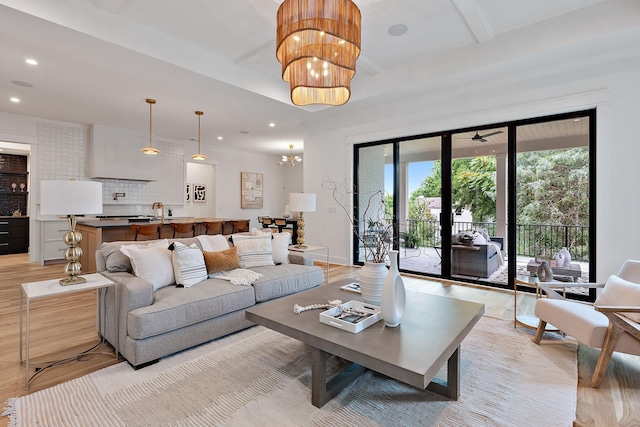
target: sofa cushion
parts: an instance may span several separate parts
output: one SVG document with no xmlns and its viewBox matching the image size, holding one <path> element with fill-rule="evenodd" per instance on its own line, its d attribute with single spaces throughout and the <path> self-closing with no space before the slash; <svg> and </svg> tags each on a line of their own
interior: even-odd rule
<svg viewBox="0 0 640 427">
<path fill-rule="evenodd" d="M 207 251 L 203 251 L 206 268 L 208 274 L 211 274 L 240 268 L 239 258 L 238 256 L 237 247 L 233 247 L 225 250 L 211 252 Z"/>
<path fill-rule="evenodd" d="M 265 266 L 270 266 L 274 265 L 272 253 L 272 240 L 271 235 L 258 236 L 242 235 L 233 235 L 232 238 L 233 245 L 238 248 L 238 253 L 240 265 L 241 268 L 247 268 Z"/>
<path fill-rule="evenodd" d="M 251 284 L 255 290 L 256 303 L 291 294 L 317 286 L 324 282 L 324 271 L 319 267 L 294 264 L 282 264 L 284 265 L 257 267 L 250 269 L 264 276 Z"/>
<path fill-rule="evenodd" d="M 127 320 L 127 327 L 128 335 L 134 339 L 142 339 L 175 330 L 235 311 L 249 307 L 255 304 L 255 295 L 252 287 L 235 286 L 226 281 L 217 279 L 208 279 L 188 288 L 178 288 L 174 286 L 170 286 L 160 289 L 154 293 L 154 303 L 149 306 L 139 308 L 129 312 Z"/>
<path fill-rule="evenodd" d="M 194 237 L 199 241 L 201 246 L 204 251 L 220 251 L 228 249 L 230 247 L 229 242 L 225 236 L 221 235 L 201 235 Z"/>
<path fill-rule="evenodd" d="M 174 242 L 168 247 L 171 252 L 171 257 L 175 279 L 175 283 L 180 286 L 189 287 L 201 282 L 207 278 L 207 271 L 203 254 L 199 247 L 195 244 L 187 246 L 179 242 Z"/>
<path fill-rule="evenodd" d="M 120 249 L 130 259 L 133 270 L 133 274 L 150 282 L 153 286 L 154 291 L 164 287 L 175 283 L 175 279 L 171 255 L 171 251 L 165 246 L 122 245 Z"/>
<path fill-rule="evenodd" d="M 640 306 L 640 284 L 627 281 L 616 275 L 611 275 L 608 279 L 600 295 L 595 302 L 595 306 Z M 635 322 L 640 322 L 640 313 L 619 313 Z"/>
<path fill-rule="evenodd" d="M 274 263 L 279 264 L 289 264 L 289 253 L 288 248 L 290 244 L 291 237 L 290 233 L 282 232 L 284 233 L 277 233 L 273 234 L 272 243 L 272 255 Z"/>
<path fill-rule="evenodd" d="M 102 243 L 101 247 L 101 251 L 105 261 L 107 271 L 112 272 L 131 272 L 133 271 L 130 258 L 120 251 L 122 245 L 130 245 L 134 244 L 140 246 L 161 246 L 168 247 L 169 244 L 167 239 L 161 239 L 159 240 L 151 240 L 153 241 L 135 243 L 130 241 L 119 241 Z"/>
</svg>

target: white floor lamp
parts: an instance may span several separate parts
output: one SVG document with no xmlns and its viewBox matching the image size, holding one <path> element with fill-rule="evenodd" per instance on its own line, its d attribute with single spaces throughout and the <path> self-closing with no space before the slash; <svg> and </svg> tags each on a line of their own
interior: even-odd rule
<svg viewBox="0 0 640 427">
<path fill-rule="evenodd" d="M 296 212 L 300 212 L 297 227 L 297 234 L 296 247 L 300 248 L 304 248 L 308 247 L 304 243 L 304 221 L 303 212 L 315 212 L 316 208 L 316 193 L 290 193 L 289 198 L 289 206 L 291 211 Z"/>
<path fill-rule="evenodd" d="M 75 230 L 76 224 L 76 214 L 102 214 L 102 183 L 89 181 L 63 180 L 46 180 L 40 182 L 40 215 L 64 215 L 68 217 L 70 229 L 64 236 L 65 243 L 69 246 L 64 253 L 67 261 L 64 271 L 68 277 L 60 280 L 61 285 L 84 284 L 87 280 L 79 276 L 81 272 L 81 265 L 78 261 L 82 254 L 82 249 L 78 246 L 82 239 L 82 234 Z"/>
</svg>

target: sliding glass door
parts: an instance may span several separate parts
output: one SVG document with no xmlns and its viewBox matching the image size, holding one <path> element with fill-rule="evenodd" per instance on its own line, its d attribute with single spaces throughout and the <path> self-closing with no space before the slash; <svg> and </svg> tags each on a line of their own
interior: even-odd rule
<svg viewBox="0 0 640 427">
<path fill-rule="evenodd" d="M 383 237 L 400 251 L 400 269 L 407 272 L 509 288 L 515 276 L 533 274 L 537 262 L 544 259 L 555 264 L 554 276 L 557 280 L 588 281 L 594 279 L 595 203 L 595 110 L 545 117 L 371 143 L 355 146 L 356 215 L 359 239 L 354 240 L 354 262 L 360 263 L 368 258 L 362 246 L 362 237 L 379 241 Z M 562 265 L 556 264 L 556 256 L 565 247 L 571 260 Z"/>
</svg>

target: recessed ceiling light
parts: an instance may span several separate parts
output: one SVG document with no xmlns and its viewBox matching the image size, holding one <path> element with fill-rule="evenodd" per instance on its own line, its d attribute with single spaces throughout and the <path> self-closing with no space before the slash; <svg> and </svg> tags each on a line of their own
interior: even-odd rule
<svg viewBox="0 0 640 427">
<path fill-rule="evenodd" d="M 270 128 L 271 127 L 275 127 L 275 123 L 269 123 Z"/>
<path fill-rule="evenodd" d="M 406 25 L 402 24 L 399 24 L 389 27 L 388 31 L 387 31 L 389 35 L 394 36 L 399 36 L 403 35 L 408 31 L 408 27 Z"/>
<path fill-rule="evenodd" d="M 25 60 L 26 63 L 30 65 L 38 65 L 38 64 L 37 60 L 30 58 L 29 58 Z"/>
<path fill-rule="evenodd" d="M 223 137 L 222 136 L 218 136 L 217 139 L 219 140 L 223 140 Z"/>
<path fill-rule="evenodd" d="M 16 97 L 11 97 L 10 100 L 11 102 L 18 103 L 20 102 L 20 99 Z"/>
</svg>

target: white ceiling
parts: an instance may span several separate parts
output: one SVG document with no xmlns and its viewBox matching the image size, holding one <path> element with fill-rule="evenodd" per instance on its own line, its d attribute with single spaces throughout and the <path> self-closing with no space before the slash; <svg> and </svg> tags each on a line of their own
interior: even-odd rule
<svg viewBox="0 0 640 427">
<path fill-rule="evenodd" d="M 295 107 L 290 103 L 288 85 L 280 79 L 281 68 L 275 57 L 275 17 L 279 0 L 0 0 L 0 111 L 85 124 L 92 123 L 142 131 L 148 130 L 148 107 L 144 98 L 155 98 L 153 134 L 181 142 L 197 136 L 197 109 L 202 111 L 202 147 L 214 145 L 284 154 L 293 142 L 295 155 L 302 151 L 304 129 L 319 120 L 330 120 L 376 103 L 382 103 L 420 91 L 427 93 L 449 77 L 512 66 L 515 61 L 532 61 L 546 56 L 551 61 L 559 47 L 598 48 L 596 41 L 639 26 L 640 0 L 355 0 L 362 13 L 362 50 L 352 88 L 352 98 L 344 107 Z M 386 30 L 399 23 L 408 26 L 407 34 L 391 37 Z M 40 62 L 35 67 L 23 61 L 31 56 Z M 21 103 L 10 103 L 10 96 L 20 97 Z M 33 87 L 18 86 L 15 81 L 30 83 Z"/>
</svg>

